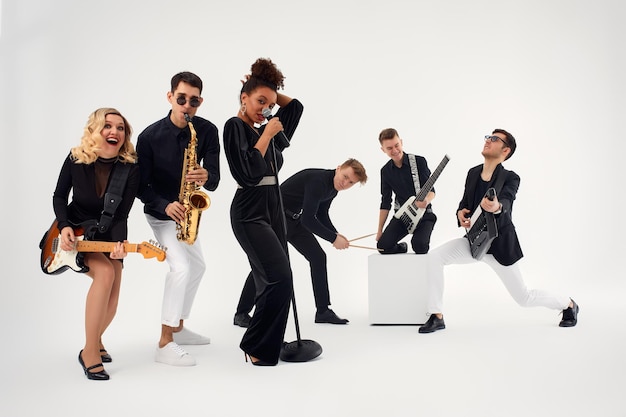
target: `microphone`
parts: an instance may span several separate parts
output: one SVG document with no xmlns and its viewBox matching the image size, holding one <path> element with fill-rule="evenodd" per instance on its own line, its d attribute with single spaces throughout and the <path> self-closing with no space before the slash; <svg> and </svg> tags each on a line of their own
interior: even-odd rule
<svg viewBox="0 0 626 417">
<path fill-rule="evenodd" d="M 290 142 L 288 138 L 286 136 L 283 131 L 281 131 L 274 137 L 279 140 L 279 144 L 284 148 L 288 147 L 290 146 Z M 269 108 L 265 108 L 262 112 L 263 116 L 269 121 L 272 117 L 274 117 L 271 113 L 271 109 Z"/>
</svg>

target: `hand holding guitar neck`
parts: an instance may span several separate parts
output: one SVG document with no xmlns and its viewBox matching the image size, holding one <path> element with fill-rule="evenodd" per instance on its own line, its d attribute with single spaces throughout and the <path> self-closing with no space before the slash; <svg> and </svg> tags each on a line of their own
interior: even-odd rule
<svg viewBox="0 0 626 417">
<path fill-rule="evenodd" d="M 491 203 L 484 206 L 481 205 L 484 210 L 488 212 L 493 213 L 497 212 L 500 208 L 501 204 L 497 201 L 496 190 L 492 187 L 487 190 L 487 191 L 484 197 L 486 199 Z"/>
</svg>

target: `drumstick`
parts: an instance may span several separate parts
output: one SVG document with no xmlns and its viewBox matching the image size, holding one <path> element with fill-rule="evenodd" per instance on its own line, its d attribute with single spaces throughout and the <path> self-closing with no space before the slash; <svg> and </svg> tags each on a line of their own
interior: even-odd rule
<svg viewBox="0 0 626 417">
<path fill-rule="evenodd" d="M 349 242 L 350 242 L 362 239 L 376 235 L 376 233 L 371 233 L 373 234 L 370 234 L 359 237 L 349 240 Z"/>
<path fill-rule="evenodd" d="M 361 246 L 357 245 L 352 245 L 351 243 L 350 247 L 360 248 L 367 249 L 382 251 L 384 250 L 380 249 L 372 247 Z"/>
</svg>

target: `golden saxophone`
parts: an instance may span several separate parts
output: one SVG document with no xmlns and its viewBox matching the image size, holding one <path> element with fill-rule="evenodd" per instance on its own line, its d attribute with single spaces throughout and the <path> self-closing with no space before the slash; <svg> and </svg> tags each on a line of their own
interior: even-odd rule
<svg viewBox="0 0 626 417">
<path fill-rule="evenodd" d="M 191 138 L 188 146 L 185 150 L 182 171 L 182 175 L 179 196 L 179 202 L 185 207 L 185 217 L 183 222 L 177 224 L 177 239 L 182 242 L 192 245 L 196 240 L 202 211 L 206 210 L 210 205 L 210 199 L 207 194 L 199 190 L 200 187 L 194 182 L 187 182 L 185 179 L 188 172 L 198 167 L 196 151 L 197 141 L 196 132 L 189 115 L 185 114 L 185 118 L 191 131 Z"/>
</svg>

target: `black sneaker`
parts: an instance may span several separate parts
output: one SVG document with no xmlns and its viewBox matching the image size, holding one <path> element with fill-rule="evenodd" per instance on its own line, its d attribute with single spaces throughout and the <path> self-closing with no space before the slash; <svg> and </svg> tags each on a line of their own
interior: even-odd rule
<svg viewBox="0 0 626 417">
<path fill-rule="evenodd" d="M 320 323 L 341 324 L 345 324 L 349 322 L 349 320 L 340 318 L 330 309 L 328 309 L 323 312 L 316 312 L 315 319 L 315 323 Z"/>
<path fill-rule="evenodd" d="M 562 311 L 562 319 L 559 324 L 560 327 L 572 327 L 576 326 L 577 322 L 577 316 L 579 311 L 579 307 L 574 300 L 571 300 L 574 307 L 569 307 Z"/>
<path fill-rule="evenodd" d="M 250 324 L 251 318 L 247 313 L 238 313 L 236 314 L 235 314 L 233 322 L 234 322 L 234 325 L 237 325 L 244 328 L 248 328 Z"/>
<path fill-rule="evenodd" d="M 439 319 L 436 314 L 431 314 L 429 318 L 425 324 L 419 328 L 418 333 L 430 333 L 446 328 L 443 318 Z"/>
</svg>

